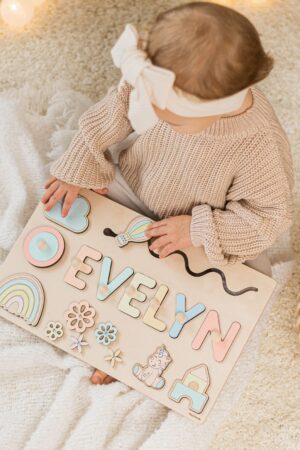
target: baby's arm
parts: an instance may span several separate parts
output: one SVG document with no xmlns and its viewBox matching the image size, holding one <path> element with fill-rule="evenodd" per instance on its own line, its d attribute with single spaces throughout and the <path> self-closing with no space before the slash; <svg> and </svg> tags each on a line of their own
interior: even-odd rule
<svg viewBox="0 0 300 450">
<path fill-rule="evenodd" d="M 271 133 L 265 133 L 261 138 L 256 148 L 246 155 L 242 155 L 243 159 L 240 163 L 237 173 L 227 194 L 227 203 L 225 209 L 213 209 L 209 204 L 204 204 L 194 207 L 192 211 L 191 232 L 191 239 L 194 246 L 203 246 L 210 261 L 217 264 L 230 264 L 256 258 L 261 252 L 270 247 L 280 234 L 287 229 L 291 223 L 293 210 L 292 197 L 293 178 L 291 161 L 282 159 L 289 153 L 278 146 Z"/>
<path fill-rule="evenodd" d="M 127 116 L 131 86 L 125 82 L 118 87 L 110 88 L 105 97 L 86 111 L 79 119 L 79 129 L 73 138 L 68 149 L 51 167 L 50 171 L 52 176 L 46 183 L 46 192 L 42 199 L 45 205 L 45 209 L 51 209 L 55 203 L 65 197 L 65 203 L 62 214 L 66 215 L 81 187 L 96 190 L 100 193 L 105 193 L 106 186 L 114 179 L 114 165 L 107 156 L 105 152 L 109 146 L 125 139 L 133 130 Z"/>
<path fill-rule="evenodd" d="M 272 141 L 272 136 L 256 136 L 259 143 L 248 155 L 242 154 L 242 161 L 238 165 L 237 173 L 227 194 L 227 203 L 225 209 L 212 208 L 209 204 L 203 204 L 196 206 L 192 209 L 192 216 L 184 215 L 167 218 L 149 225 L 146 235 L 150 238 L 156 238 L 150 246 L 150 250 L 159 251 L 159 257 L 165 257 L 177 250 L 183 250 L 192 244 L 196 247 L 203 246 L 211 264 L 231 264 L 249 259 L 253 259 L 274 242 L 279 234 L 285 230 L 291 222 L 292 214 L 292 189 L 293 183 L 292 164 L 287 141 L 282 144 L 288 146 L 284 149 Z"/>
</svg>

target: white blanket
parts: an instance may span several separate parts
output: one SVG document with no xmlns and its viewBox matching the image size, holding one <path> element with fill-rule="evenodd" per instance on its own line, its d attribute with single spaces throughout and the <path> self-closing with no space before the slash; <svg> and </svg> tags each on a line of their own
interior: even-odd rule
<svg viewBox="0 0 300 450">
<path fill-rule="evenodd" d="M 223 421 L 244 389 L 254 370 L 259 339 L 271 306 L 290 273 L 292 266 L 288 233 L 272 249 L 273 274 L 279 285 L 256 329 L 246 346 L 209 419 L 202 425 L 196 425 L 119 382 L 106 386 L 93 386 L 89 380 L 92 369 L 85 364 L 4 320 L 0 318 L 0 448 L 8 450 L 64 450 L 139 449 L 143 450 L 162 449 L 206 449 Z M 41 196 L 43 183 L 48 174 L 48 166 L 68 145 L 77 127 L 78 117 L 92 104 L 89 99 L 60 82 L 53 85 L 51 92 L 38 92 L 26 87 L 0 94 L 0 261 L 2 261 L 17 238 Z"/>
</svg>

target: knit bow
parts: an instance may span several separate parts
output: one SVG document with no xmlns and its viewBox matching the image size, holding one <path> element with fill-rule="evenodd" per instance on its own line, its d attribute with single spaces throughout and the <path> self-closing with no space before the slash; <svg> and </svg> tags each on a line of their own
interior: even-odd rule
<svg viewBox="0 0 300 450">
<path fill-rule="evenodd" d="M 153 65 L 145 52 L 137 48 L 138 42 L 138 35 L 136 30 L 132 25 L 127 24 L 123 32 L 110 52 L 114 63 L 121 71 L 124 79 L 135 88 L 130 92 L 128 117 L 133 127 L 138 133 L 142 133 L 152 126 L 154 126 L 158 119 L 152 106 L 152 102 L 161 109 L 165 109 L 169 95 L 175 80 L 175 74 L 169 70 Z"/>
<path fill-rule="evenodd" d="M 112 58 L 116 66 L 121 69 L 122 75 L 122 80 L 126 80 L 134 89 L 130 92 L 128 116 L 133 128 L 140 134 L 153 127 L 158 120 L 152 104 L 156 105 L 159 109 L 167 109 L 180 116 L 187 117 L 205 117 L 221 115 L 236 111 L 242 106 L 248 91 L 248 87 L 232 95 L 226 97 L 210 100 L 202 99 L 184 91 L 173 85 L 176 77 L 173 71 L 152 64 L 146 53 L 138 48 L 138 34 L 134 26 L 127 24 L 123 32 L 114 46 L 111 51 Z"/>
</svg>

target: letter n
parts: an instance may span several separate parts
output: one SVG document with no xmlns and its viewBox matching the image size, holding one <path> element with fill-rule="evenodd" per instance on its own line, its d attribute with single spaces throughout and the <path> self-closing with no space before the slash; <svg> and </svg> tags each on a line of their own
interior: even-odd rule
<svg viewBox="0 0 300 450">
<path fill-rule="evenodd" d="M 209 332 L 212 334 L 212 345 L 214 357 L 216 361 L 221 362 L 223 361 L 232 344 L 236 337 L 241 327 L 240 323 L 236 322 L 232 323 L 225 337 L 223 339 L 222 337 L 218 312 L 214 310 L 210 310 L 205 319 L 197 333 L 192 343 L 192 349 L 198 350 L 202 345 Z"/>
</svg>

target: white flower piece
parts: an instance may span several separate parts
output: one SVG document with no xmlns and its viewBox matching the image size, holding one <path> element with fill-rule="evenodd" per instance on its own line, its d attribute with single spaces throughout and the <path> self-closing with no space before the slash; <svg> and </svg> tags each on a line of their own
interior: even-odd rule
<svg viewBox="0 0 300 450">
<path fill-rule="evenodd" d="M 54 322 L 52 321 L 47 324 L 47 328 L 45 330 L 45 335 L 52 341 L 54 341 L 62 337 L 64 332 L 62 324 L 59 322 Z"/>
<path fill-rule="evenodd" d="M 70 348 L 73 350 L 77 350 L 80 354 L 82 350 L 82 346 L 86 346 L 89 345 L 88 342 L 84 341 L 84 336 L 85 335 L 81 334 L 78 336 L 72 336 L 71 339 L 71 343 Z"/>
<path fill-rule="evenodd" d="M 120 349 L 112 350 L 113 349 L 108 349 L 109 355 L 105 356 L 105 360 L 110 362 L 112 367 L 114 367 L 117 362 L 123 362 L 123 360 L 121 354 L 122 354 Z"/>
</svg>

